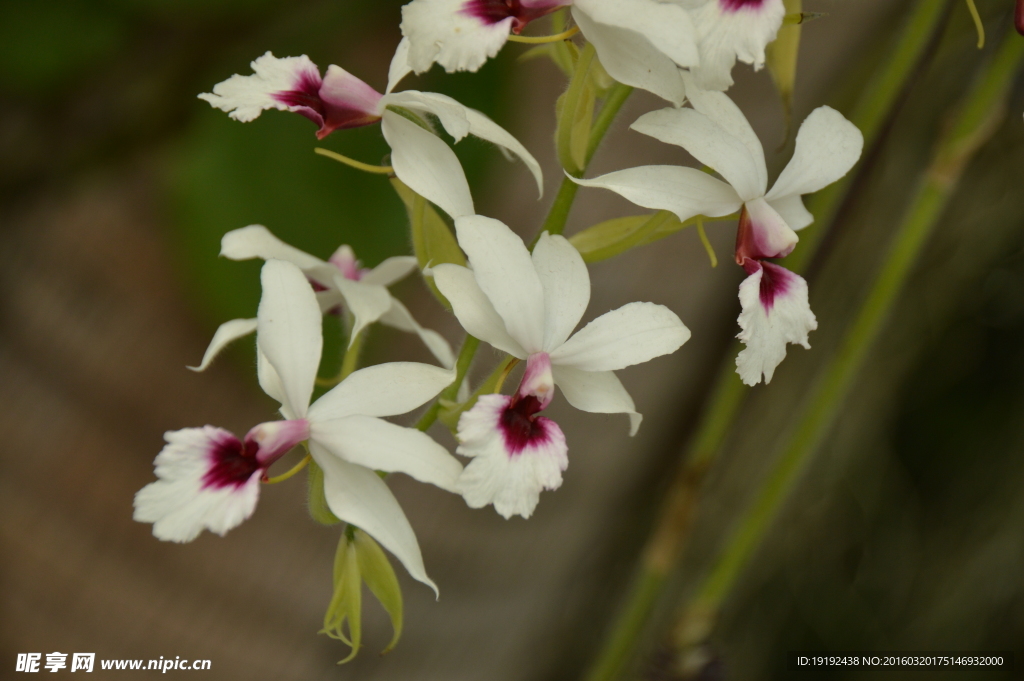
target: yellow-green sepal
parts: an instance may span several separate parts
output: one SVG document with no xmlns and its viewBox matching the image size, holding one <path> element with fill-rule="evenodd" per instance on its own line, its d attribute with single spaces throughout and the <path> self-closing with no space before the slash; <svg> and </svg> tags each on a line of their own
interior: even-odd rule
<svg viewBox="0 0 1024 681">
<path fill-rule="evenodd" d="M 330 509 L 327 503 L 324 490 L 324 477 L 323 472 L 314 459 L 310 461 L 307 468 L 307 480 L 308 484 L 307 497 L 308 510 L 312 519 L 323 525 L 334 525 L 341 522 Z"/>
<path fill-rule="evenodd" d="M 587 263 L 598 262 L 623 253 L 633 248 L 665 237 L 695 222 L 695 220 L 679 221 L 675 215 L 667 211 L 659 211 L 658 213 L 617 218 L 600 223 L 573 235 L 569 240 Z"/>
<path fill-rule="evenodd" d="M 779 29 L 776 39 L 766 48 L 766 64 L 778 91 L 784 109 L 788 139 L 792 131 L 792 114 L 798 56 L 803 21 L 796 23 L 786 23 Z M 783 0 L 787 16 L 802 16 L 802 0 Z"/>
<path fill-rule="evenodd" d="M 391 651 L 399 641 L 403 626 L 403 601 L 401 589 L 394 570 L 385 552 L 371 537 L 361 530 L 356 530 L 354 534 L 354 544 L 356 548 L 357 561 L 363 580 L 388 614 L 393 628 L 393 638 L 381 654 L 385 654 Z"/>
<path fill-rule="evenodd" d="M 357 655 L 361 642 L 361 586 L 362 582 L 356 544 L 353 537 L 352 527 L 342 534 L 336 553 L 333 574 L 333 595 L 324 617 L 322 633 L 339 640 L 352 648 L 350 654 L 338 663 L 343 664 L 351 660 Z M 347 624 L 348 634 L 344 633 Z"/>
</svg>

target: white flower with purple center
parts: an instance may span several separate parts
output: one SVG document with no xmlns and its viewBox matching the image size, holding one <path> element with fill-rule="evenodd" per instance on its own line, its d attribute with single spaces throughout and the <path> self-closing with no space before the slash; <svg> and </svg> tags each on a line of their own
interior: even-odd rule
<svg viewBox="0 0 1024 681">
<path fill-rule="evenodd" d="M 447 341 L 435 331 L 422 327 L 403 304 L 391 295 L 386 288 L 416 270 L 418 266 L 414 256 L 397 256 L 388 258 L 374 269 L 363 268 L 350 247 L 343 244 L 326 262 L 283 242 L 260 224 L 227 232 L 222 239 L 221 255 L 233 260 L 274 259 L 290 262 L 301 269 L 317 292 L 317 299 L 324 314 L 331 312 L 342 306 L 354 316 L 349 338 L 351 343 L 367 325 L 377 322 L 407 332 L 417 334 L 438 361 L 448 369 L 454 366 L 455 358 Z M 256 319 L 239 319 L 226 322 L 218 328 L 199 366 L 194 370 L 203 371 L 228 344 L 256 330 Z"/>
<path fill-rule="evenodd" d="M 660 304 L 634 302 L 600 316 L 573 334 L 590 301 L 590 281 L 586 266 L 576 249 L 563 237 L 543 234 L 531 255 L 521 239 L 501 222 L 480 215 L 456 219 L 457 238 L 469 261 L 469 268 L 447 263 L 433 268 L 435 283 L 448 300 L 466 332 L 527 363 L 526 371 L 515 396 L 483 395 L 474 407 L 461 416 L 458 429 L 459 453 L 472 459 L 459 481 L 459 489 L 471 507 L 481 507 L 490 503 L 505 517 L 518 514 L 528 518 L 538 502 L 540 490 L 558 488 L 567 465 L 565 436 L 554 422 L 537 414 L 549 404 L 558 386 L 572 406 L 591 413 L 624 413 L 630 415 L 631 435 L 636 433 L 642 418 L 614 371 L 676 351 L 689 337 L 689 331 L 675 314 Z"/>
<path fill-rule="evenodd" d="M 726 90 L 734 83 L 730 72 L 737 60 L 750 64 L 758 71 L 765 64 L 765 47 L 774 40 L 785 16 L 784 0 L 708 0 L 695 2 L 691 0 L 674 0 L 688 9 L 696 28 L 699 57 L 699 64 L 690 68 L 699 88 L 714 90 Z"/>
<path fill-rule="evenodd" d="M 787 343 L 797 343 L 809 348 L 808 333 L 818 326 L 809 306 L 805 279 L 765 260 L 784 257 L 792 251 L 798 240 L 796 232 L 814 221 L 800 196 L 817 191 L 843 177 L 860 157 L 864 140 L 859 130 L 838 112 L 824 105 L 813 111 L 799 128 L 793 157 L 768 192 L 764 151 L 755 133 L 737 106 L 724 93 L 701 91 L 688 81 L 687 92 L 694 109 L 664 109 L 643 115 L 630 127 L 664 142 L 679 145 L 724 178 L 724 182 L 694 168 L 671 166 L 645 166 L 613 172 L 590 180 L 576 180 L 586 186 L 606 188 L 643 207 L 673 211 L 682 221 L 698 215 L 721 217 L 740 211 L 735 259 L 750 276 L 740 285 L 740 339 L 748 346 L 737 356 L 737 371 L 748 386 L 770 381 L 777 366 L 785 357 Z"/>
<path fill-rule="evenodd" d="M 405 184 L 455 217 L 474 214 L 473 202 L 463 169 L 451 148 L 436 135 L 402 114 L 401 110 L 437 117 L 446 131 L 457 141 L 472 135 L 495 144 L 516 155 L 526 164 L 536 180 L 538 191 L 542 191 L 542 176 L 540 166 L 530 153 L 509 133 L 478 111 L 466 107 L 446 95 L 413 91 L 391 92 L 399 81 L 409 73 L 407 43 L 403 40 L 392 62 L 387 89 L 383 95 L 340 67 L 331 64 L 322 78 L 316 65 L 305 56 L 278 59 L 268 52 L 252 62 L 253 76 L 234 75 L 199 97 L 241 122 L 253 121 L 266 109 L 293 111 L 307 117 L 319 126 L 317 137 L 321 139 L 336 130 L 363 126 L 381 121 L 383 135 L 392 149 L 391 164 L 395 173 Z"/>
<path fill-rule="evenodd" d="M 583 33 L 596 49 L 601 63 L 610 75 L 620 82 L 647 90 L 677 104 L 683 101 L 683 85 L 676 67 L 697 65 L 698 61 L 695 26 L 689 14 L 679 5 L 653 0 L 414 0 L 403 8 L 402 32 L 409 42 L 409 66 L 418 73 L 426 72 L 436 61 L 448 71 L 475 71 L 498 52 L 512 33 L 517 34 L 530 22 L 565 6 L 571 6 L 572 16 Z"/>
<path fill-rule="evenodd" d="M 222 535 L 251 516 L 258 500 L 260 483 L 269 467 L 292 448 L 305 442 L 314 461 L 323 469 L 325 498 L 335 516 L 364 530 L 395 555 L 414 578 L 436 589 L 426 574 L 416 538 L 396 499 L 375 471 L 398 472 L 454 492 L 462 467 L 447 451 L 422 432 L 383 421 L 382 417 L 403 414 L 426 403 L 454 380 L 454 372 L 419 363 L 387 363 L 358 370 L 310 405 L 322 348 L 320 305 L 304 274 L 292 263 L 270 259 L 262 269 L 263 292 L 257 319 L 258 378 L 265 392 L 280 403 L 283 419 L 254 426 L 241 441 L 228 431 L 210 426 L 165 433 L 167 444 L 155 459 L 157 480 L 136 493 L 134 520 L 153 523 L 153 534 L 161 540 L 188 542 L 205 528 Z"/>
</svg>

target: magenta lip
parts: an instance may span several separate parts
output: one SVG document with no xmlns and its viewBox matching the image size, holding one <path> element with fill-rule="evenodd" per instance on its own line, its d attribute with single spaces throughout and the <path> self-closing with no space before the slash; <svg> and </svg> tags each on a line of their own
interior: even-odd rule
<svg viewBox="0 0 1024 681">
<path fill-rule="evenodd" d="M 463 6 L 461 13 L 477 18 L 486 25 L 493 25 L 501 22 L 509 18 L 513 18 L 512 31 L 517 34 L 530 22 L 557 10 L 566 3 L 558 0 L 534 3 L 529 5 L 524 4 L 521 0 L 469 0 Z"/>
<path fill-rule="evenodd" d="M 544 417 L 535 416 L 542 408 L 541 403 L 535 396 L 529 395 L 519 398 L 514 398 L 506 408 L 501 412 L 498 425 L 502 432 L 507 450 L 511 456 L 519 455 L 525 448 L 548 444 L 551 440 L 550 430 L 553 422 Z"/>
<path fill-rule="evenodd" d="M 298 107 L 296 112 L 318 125 L 317 138 L 322 139 L 335 130 L 359 127 L 375 123 L 380 117 L 360 109 L 330 103 L 321 97 L 320 92 L 323 82 L 319 74 L 314 72 L 304 71 L 292 90 L 280 91 L 271 94 L 272 98 L 281 103 L 291 107 Z"/>
<path fill-rule="evenodd" d="M 764 0 L 719 0 L 721 8 L 725 11 L 732 12 L 737 12 L 746 9 L 758 9 L 764 4 Z"/>
<path fill-rule="evenodd" d="M 219 489 L 232 487 L 236 489 L 245 485 L 262 467 L 256 458 L 260 446 L 254 442 L 241 443 L 233 434 L 215 440 L 208 456 L 210 467 L 202 478 L 202 489 L 210 488 Z"/>
</svg>

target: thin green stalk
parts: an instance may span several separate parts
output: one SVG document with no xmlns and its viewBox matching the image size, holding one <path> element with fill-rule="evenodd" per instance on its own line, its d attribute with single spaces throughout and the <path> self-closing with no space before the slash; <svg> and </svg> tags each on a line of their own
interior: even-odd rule
<svg viewBox="0 0 1024 681">
<path fill-rule="evenodd" d="M 472 363 L 480 343 L 479 339 L 467 334 L 456 360 L 456 380 L 443 391 L 417 423 L 415 427 L 422 431 L 426 431 L 436 421 L 443 401 L 453 401 L 457 398 L 458 392 Z"/>
<path fill-rule="evenodd" d="M 974 85 L 949 132 L 941 138 L 934 157 L 897 231 L 881 271 L 839 351 L 806 399 L 807 407 L 774 470 L 766 481 L 753 505 L 742 518 L 721 555 L 691 602 L 677 631 L 707 631 L 722 601 L 727 596 L 811 458 L 834 423 L 870 352 L 898 300 L 920 254 L 939 221 L 965 167 L 983 143 L 989 139 L 1005 113 L 1005 98 L 1024 57 L 1024 43 L 1014 35 L 1007 35 L 997 54 Z"/>
<path fill-rule="evenodd" d="M 681 557 L 693 518 L 697 497 L 707 471 L 725 443 L 747 392 L 736 373 L 732 359 L 740 349 L 735 342 L 716 376 L 695 433 L 682 457 L 682 463 L 670 487 L 652 532 L 642 551 L 637 572 L 626 593 L 623 608 L 615 619 L 605 644 L 585 676 L 588 681 L 610 681 L 619 677 L 632 659 L 656 603 L 661 596 L 668 576 Z M 850 119 L 863 132 L 867 153 L 880 142 L 881 133 L 941 29 L 951 1 L 920 0 L 907 20 L 892 53 L 883 61 L 884 67 L 864 88 Z M 849 176 L 812 195 L 807 201 L 808 208 L 816 217 L 816 223 L 801 232 L 801 246 L 787 258 L 787 267 L 801 272 L 818 249 L 821 237 L 833 223 L 852 182 Z"/>
<path fill-rule="evenodd" d="M 363 329 L 357 336 L 352 339 L 343 357 L 341 369 L 338 378 L 339 383 L 353 373 L 358 366 L 359 359 L 366 335 L 366 329 Z"/>
</svg>

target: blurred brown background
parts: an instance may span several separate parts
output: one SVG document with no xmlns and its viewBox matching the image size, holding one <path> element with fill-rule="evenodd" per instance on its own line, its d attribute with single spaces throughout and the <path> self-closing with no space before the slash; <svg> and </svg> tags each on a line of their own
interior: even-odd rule
<svg viewBox="0 0 1024 681">
<path fill-rule="evenodd" d="M 164 430 L 211 423 L 240 433 L 271 416 L 273 406 L 256 387 L 250 350 L 239 347 L 203 376 L 183 369 L 197 362 L 216 323 L 256 310 L 258 265 L 217 259 L 221 234 L 256 221 L 321 257 L 349 242 L 369 265 L 408 249 L 404 214 L 386 183 L 313 155 L 313 126 L 300 117 L 271 112 L 249 125 L 238 124 L 195 98 L 270 48 L 278 56 L 307 53 L 321 66 L 338 63 L 380 89 L 397 39 L 400 2 L 239 0 L 58 0 L 0 4 L 0 432 L 4 439 L 0 502 L 0 678 L 10 677 L 18 652 L 95 652 L 98 658 L 211 658 L 214 679 L 564 679 L 578 677 L 601 642 L 658 501 L 736 322 L 739 269 L 730 266 L 732 225 L 713 225 L 711 236 L 723 264 L 713 270 L 691 231 L 592 268 L 594 292 L 588 318 L 636 299 L 669 304 L 694 332 L 677 355 L 621 372 L 646 419 L 637 438 L 626 437 L 626 418 L 580 414 L 558 400 L 551 410 L 569 437 L 571 464 L 561 490 L 544 494 L 533 519 L 505 521 L 489 509 L 472 511 L 458 498 L 396 476 L 391 482 L 415 528 L 442 599 L 402 575 L 407 607 L 405 635 L 393 654 L 376 657 L 391 635 L 378 605 L 366 605 L 366 647 L 354 663 L 337 668 L 345 647 L 317 634 L 330 593 L 330 568 L 339 531 L 308 520 L 301 480 L 265 489 L 255 517 L 223 538 L 206 534 L 187 546 L 160 543 L 130 517 L 132 496 L 149 480 Z M 1006 122 L 976 158 L 840 421 L 740 585 L 712 640 L 727 679 L 786 678 L 784 652 L 796 649 L 1024 649 L 1024 201 L 1020 189 L 1024 140 L 1019 89 Z M 978 53 L 967 8 L 956 2 L 932 65 L 918 79 L 811 289 L 820 324 L 809 351 L 793 349 L 770 387 L 754 390 L 730 446 L 711 476 L 692 549 L 674 590 L 683 594 L 713 554 L 718 539 L 771 465 L 771 444 L 853 312 L 951 106 L 991 47 Z M 565 81 L 553 64 L 516 62 L 521 46 L 510 45 L 479 74 L 429 74 L 407 86 L 447 92 L 505 124 L 546 165 L 547 198 L 535 202 L 528 173 L 473 140 L 458 145 L 482 213 L 504 220 L 523 235 L 533 233 L 561 177 L 551 147 L 553 104 Z M 796 120 L 820 104 L 849 105 L 911 4 L 903 0 L 807 0 L 805 9 L 829 14 L 805 27 L 797 91 Z M 786 161 L 782 112 L 768 75 L 740 65 L 732 93 L 764 140 L 773 175 Z M 661 103 L 641 94 L 631 99 L 590 173 L 645 163 L 685 163 L 682 152 L 627 131 L 627 123 Z M 582 191 L 568 231 L 637 209 L 605 192 Z M 459 331 L 417 281 L 395 289 L 421 321 L 457 341 Z M 323 145 L 370 161 L 387 153 L 377 127 L 335 134 Z M 369 359 L 429 359 L 409 337 L 380 331 Z M 994 44 L 1009 20 L 1011 3 L 986 0 L 979 4 Z M 951 678 L 1020 678 L 963 672 Z M 846 670 L 827 678 L 861 678 Z"/>
</svg>

